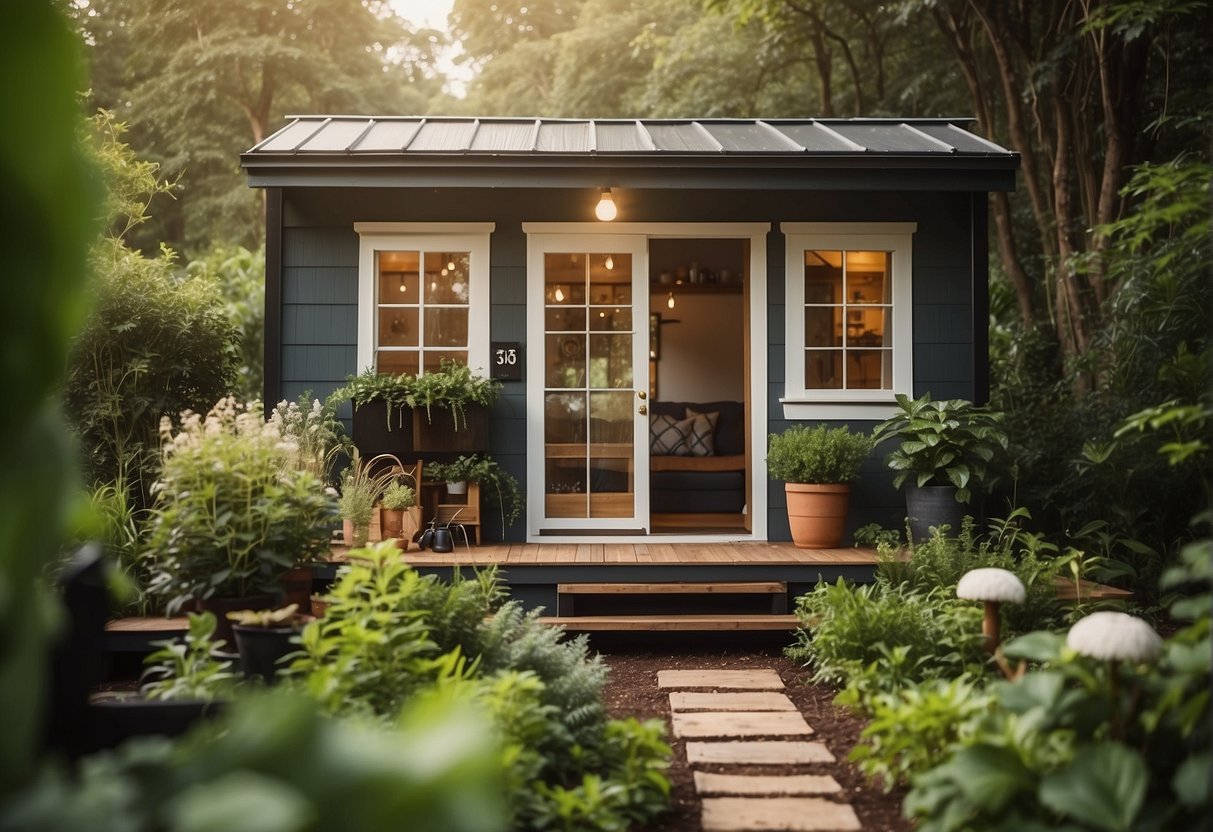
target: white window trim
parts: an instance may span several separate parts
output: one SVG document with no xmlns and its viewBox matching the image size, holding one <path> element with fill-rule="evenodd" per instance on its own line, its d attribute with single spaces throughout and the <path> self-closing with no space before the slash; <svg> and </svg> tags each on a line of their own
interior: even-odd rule
<svg viewBox="0 0 1213 832">
<path fill-rule="evenodd" d="M 786 243 L 785 302 L 785 394 L 780 400 L 787 420 L 826 419 L 883 419 L 895 411 L 895 393 L 912 394 L 913 379 L 912 296 L 912 245 L 917 223 L 781 223 Z M 892 319 L 893 387 L 889 390 L 805 390 L 804 385 L 804 305 L 803 252 L 808 249 L 831 250 L 872 250 L 893 252 Z"/>
<path fill-rule="evenodd" d="M 354 231 L 359 234 L 357 373 L 374 365 L 376 342 L 376 278 L 375 251 L 441 248 L 469 252 L 469 321 L 468 366 L 475 372 L 487 375 L 489 367 L 490 279 L 490 235 L 495 229 L 495 223 L 404 223 L 365 222 L 354 224 Z"/>
</svg>

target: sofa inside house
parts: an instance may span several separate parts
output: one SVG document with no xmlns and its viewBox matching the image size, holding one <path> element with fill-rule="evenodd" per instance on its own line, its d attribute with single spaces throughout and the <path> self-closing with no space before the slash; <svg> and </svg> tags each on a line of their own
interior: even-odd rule
<svg viewBox="0 0 1213 832">
<path fill-rule="evenodd" d="M 745 416 L 744 403 L 735 401 L 695 402 L 652 401 L 650 408 L 650 472 L 651 512 L 655 515 L 710 514 L 717 518 L 702 518 L 712 525 L 739 525 L 744 522 L 746 499 Z"/>
</svg>

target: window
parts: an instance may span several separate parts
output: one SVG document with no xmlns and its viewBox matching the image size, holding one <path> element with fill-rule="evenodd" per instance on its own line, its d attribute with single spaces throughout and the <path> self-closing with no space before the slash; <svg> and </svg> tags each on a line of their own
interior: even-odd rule
<svg viewBox="0 0 1213 832">
<path fill-rule="evenodd" d="M 423 374 L 437 369 L 443 359 L 456 360 L 484 373 L 488 368 L 489 238 L 493 224 L 417 224 L 361 223 L 354 225 L 360 236 L 358 369 L 370 366 L 383 373 Z"/>
<path fill-rule="evenodd" d="M 878 418 L 881 405 L 893 402 L 895 393 L 912 391 L 911 323 L 912 241 L 915 224 L 789 223 L 782 226 L 787 244 L 786 301 L 786 359 L 785 412 L 786 418 Z"/>
</svg>

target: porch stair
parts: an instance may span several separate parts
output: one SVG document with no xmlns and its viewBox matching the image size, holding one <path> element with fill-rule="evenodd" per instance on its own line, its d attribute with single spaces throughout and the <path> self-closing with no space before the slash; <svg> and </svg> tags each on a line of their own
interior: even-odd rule
<svg viewBox="0 0 1213 832">
<path fill-rule="evenodd" d="M 790 631 L 798 626 L 797 616 L 787 613 L 787 583 L 782 581 L 722 581 L 718 582 L 562 583 L 557 585 L 557 615 L 543 617 L 539 621 L 575 632 L 668 631 Z"/>
</svg>

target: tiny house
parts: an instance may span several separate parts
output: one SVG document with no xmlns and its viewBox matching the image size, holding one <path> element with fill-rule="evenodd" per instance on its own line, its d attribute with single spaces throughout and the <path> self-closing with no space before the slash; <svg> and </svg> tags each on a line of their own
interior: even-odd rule
<svg viewBox="0 0 1213 832">
<path fill-rule="evenodd" d="M 988 386 L 987 194 L 1012 189 L 1019 156 L 966 130 L 957 119 L 594 120 L 299 116 L 240 157 L 252 187 L 267 190 L 266 401 L 329 392 L 368 366 L 388 373 L 424 373 L 450 357 L 503 381 L 503 394 L 489 422 L 489 452 L 525 486 L 526 514 L 503 535 L 514 543 L 767 542 L 789 540 L 781 485 L 767 479 L 766 436 L 799 421 L 847 423 L 866 429 L 889 414 L 895 393 L 985 400 Z M 850 525 L 899 523 L 903 501 L 875 454 L 853 494 Z M 489 540 L 503 536 L 491 523 L 482 530 Z"/>
</svg>

